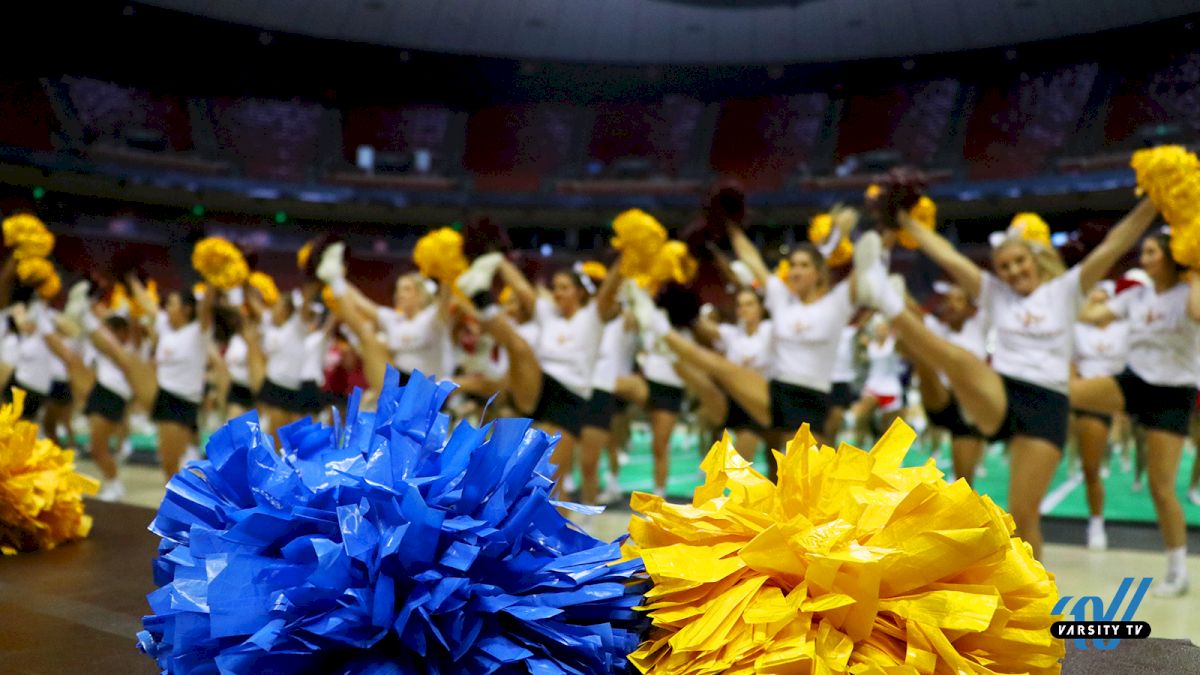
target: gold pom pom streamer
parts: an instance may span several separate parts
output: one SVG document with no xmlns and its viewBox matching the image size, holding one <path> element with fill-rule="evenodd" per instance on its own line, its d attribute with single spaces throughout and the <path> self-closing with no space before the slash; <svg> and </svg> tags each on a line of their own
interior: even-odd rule
<svg viewBox="0 0 1200 675">
<path fill-rule="evenodd" d="M 244 285 L 250 273 L 248 265 L 241 251 L 232 243 L 222 237 L 208 237 L 197 242 L 193 251 L 192 258 L 193 267 L 204 279 L 208 285 L 221 290 L 229 290 Z"/>
<path fill-rule="evenodd" d="M 639 209 L 632 209 L 621 213 L 613 221 L 614 236 L 611 241 L 613 247 L 621 253 L 621 273 L 625 276 L 633 278 L 653 278 L 656 259 L 668 239 L 666 229 L 651 215 Z"/>
<path fill-rule="evenodd" d="M 911 217 L 924 228 L 933 231 L 936 227 L 937 208 L 935 202 L 927 196 L 921 196 L 917 204 L 912 207 L 909 212 Z M 906 249 L 913 250 L 918 249 L 918 243 L 912 235 L 902 229 L 898 233 L 897 242 Z"/>
<path fill-rule="evenodd" d="M 0 408 L 0 553 L 8 555 L 21 552 L 51 549 L 62 543 L 88 536 L 93 521 L 84 512 L 82 495 L 97 493 L 99 482 L 76 472 L 73 452 L 62 449 L 49 439 L 37 439 L 37 424 L 19 419 L 24 406 L 25 392 L 18 389 L 14 391 L 13 403 Z"/>
<path fill-rule="evenodd" d="M 13 215 L 3 220 L 2 227 L 5 246 L 13 249 L 13 257 L 18 260 L 29 258 L 44 258 L 50 256 L 55 243 L 54 235 L 49 231 L 41 220 L 31 214 L 24 213 Z"/>
<path fill-rule="evenodd" d="M 266 273 L 255 271 L 249 275 L 247 282 L 251 287 L 258 291 L 264 302 L 267 306 L 272 306 L 278 302 L 280 295 L 279 290 L 273 278 Z"/>
<path fill-rule="evenodd" d="M 644 602 L 653 627 L 630 660 L 641 672 L 668 673 L 1058 673 L 1065 646 L 1049 634 L 1057 591 L 1053 577 L 1032 557 L 1029 545 L 1013 536 L 1013 519 L 989 499 L 974 492 L 964 480 L 948 485 L 932 461 L 911 469 L 901 465 L 916 433 L 898 421 L 870 452 L 818 445 L 805 424 L 783 454 L 775 453 L 780 472 L 777 485 L 753 469 L 725 439 L 714 445 L 701 466 L 707 477 L 689 505 L 676 505 L 643 493 L 633 494 L 629 541 L 622 549 L 627 559 L 641 557 L 654 584 Z"/>
<path fill-rule="evenodd" d="M 298 268 L 302 270 L 306 269 L 312 253 L 313 247 L 313 242 L 310 241 L 300 248 L 297 253 L 297 262 Z"/>
<path fill-rule="evenodd" d="M 453 285 L 454 281 L 468 268 L 469 264 L 463 253 L 463 239 L 460 233 L 449 227 L 444 227 L 429 232 L 418 241 L 413 251 L 413 260 L 422 275 L 444 285 Z"/>
<path fill-rule="evenodd" d="M 1171 228 L 1171 248 L 1173 257 L 1181 264 L 1191 267 L 1200 266 L 1200 204 L 1200 161 L 1195 154 L 1180 146 L 1162 146 L 1137 151 L 1132 155 L 1131 164 L 1137 175 L 1138 191 L 1147 195 Z"/>
<path fill-rule="evenodd" d="M 144 314 L 144 310 L 140 304 L 134 301 L 131 294 L 124 284 L 118 283 L 113 286 L 107 305 L 112 312 L 127 312 L 130 318 L 136 320 L 141 318 Z M 144 283 L 146 292 L 155 306 L 159 306 L 161 302 L 156 281 L 151 278 Z"/>
<path fill-rule="evenodd" d="M 585 261 L 580 264 L 580 270 L 583 274 L 596 281 L 603 281 L 607 276 L 607 269 L 605 265 L 597 261 Z"/>
<path fill-rule="evenodd" d="M 1025 212 L 1016 214 L 1010 223 L 1007 232 L 1009 236 L 1017 236 L 1028 242 L 1048 249 L 1052 248 L 1050 226 L 1036 213 Z"/>
<path fill-rule="evenodd" d="M 22 285 L 29 287 L 38 287 L 56 274 L 53 264 L 45 258 L 26 258 L 18 261 L 16 269 L 18 279 Z"/>
<path fill-rule="evenodd" d="M 810 241 L 819 246 L 825 243 L 833 231 L 833 219 L 831 213 L 819 213 L 810 220 L 808 235 Z M 852 260 L 853 252 L 853 245 L 847 238 L 841 238 L 837 245 L 826 260 L 828 266 L 834 268 L 841 267 L 847 264 Z M 786 278 L 786 272 L 780 277 Z"/>
</svg>

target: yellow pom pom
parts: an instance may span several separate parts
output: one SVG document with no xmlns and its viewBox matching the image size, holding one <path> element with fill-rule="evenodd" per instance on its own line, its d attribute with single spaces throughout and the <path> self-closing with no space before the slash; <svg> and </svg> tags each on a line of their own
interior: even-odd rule
<svg viewBox="0 0 1200 675">
<path fill-rule="evenodd" d="M 49 300 L 57 296 L 61 290 L 61 280 L 56 271 L 52 271 L 51 276 L 44 280 L 37 288 L 37 293 L 42 299 Z"/>
<path fill-rule="evenodd" d="M 12 256 L 18 260 L 29 258 L 41 258 L 48 257 L 53 249 L 55 241 L 54 235 L 49 231 L 41 220 L 31 214 L 22 213 L 4 219 L 2 226 L 5 246 L 14 249 Z"/>
<path fill-rule="evenodd" d="M 818 445 L 805 424 L 778 459 L 778 482 L 772 482 L 738 454 L 727 437 L 713 446 L 701 466 L 707 477 L 686 506 L 643 493 L 633 494 L 630 539 L 622 548 L 625 559 L 641 558 L 653 583 L 642 608 L 652 623 L 646 639 L 629 658 L 644 673 L 934 672 L 1058 673 L 1065 646 L 1049 634 L 1058 595 L 1054 578 L 1033 558 L 1030 545 L 1014 537 L 1013 518 L 962 480 L 948 485 L 932 460 L 911 469 L 902 465 L 916 432 L 897 421 L 869 453 L 843 444 L 839 449 Z"/>
<path fill-rule="evenodd" d="M 790 271 L 790 261 L 786 258 L 779 261 L 774 274 L 781 280 L 787 282 Z"/>
<path fill-rule="evenodd" d="M 663 245 L 655 259 L 648 275 L 650 283 L 655 288 L 662 284 L 672 282 L 680 284 L 687 284 L 693 280 L 698 270 L 698 263 L 692 256 L 683 242 L 672 240 Z"/>
<path fill-rule="evenodd" d="M 869 184 L 864 193 L 864 198 L 867 200 L 871 200 L 879 198 L 882 194 L 883 190 L 881 186 L 877 184 Z"/>
<path fill-rule="evenodd" d="M 607 269 L 605 265 L 597 261 L 586 261 L 581 264 L 581 272 L 593 280 L 600 281 L 604 280 L 607 276 Z"/>
<path fill-rule="evenodd" d="M 1136 151 L 1130 163 L 1136 172 L 1138 188 L 1146 194 L 1171 227 L 1171 248 L 1173 257 L 1180 263 L 1190 267 L 1200 266 L 1200 211 L 1196 208 L 1200 201 L 1200 161 L 1195 154 L 1180 146 L 1162 146 Z"/>
<path fill-rule="evenodd" d="M 506 305 L 513 299 L 514 293 L 513 289 L 509 286 L 506 285 L 501 291 L 498 297 L 499 303 L 502 305 Z"/>
<path fill-rule="evenodd" d="M 332 310 L 337 308 L 337 299 L 333 294 L 332 289 L 327 285 L 322 288 L 321 296 L 323 304 Z"/>
<path fill-rule="evenodd" d="M 935 202 L 927 196 L 922 196 L 916 205 L 910 209 L 909 214 L 916 222 L 926 229 L 933 231 L 936 227 L 937 206 Z M 919 245 L 915 238 L 907 231 L 899 230 L 897 236 L 897 242 L 903 247 L 910 250 L 916 250 Z"/>
<path fill-rule="evenodd" d="M 821 213 L 814 216 L 810 221 L 808 232 L 809 240 L 813 243 L 818 245 L 824 243 L 830 235 L 832 231 L 833 223 L 831 214 L 827 213 Z"/>
<path fill-rule="evenodd" d="M 444 227 L 429 232 L 418 241 L 413 251 L 413 260 L 422 275 L 441 284 L 451 284 L 470 266 L 463 253 L 463 240 L 460 233 L 449 227 Z"/>
<path fill-rule="evenodd" d="M 302 270 L 306 269 L 312 253 L 313 245 L 311 241 L 302 246 L 297 253 L 297 262 L 298 268 Z"/>
<path fill-rule="evenodd" d="M 1052 247 L 1049 225 L 1036 213 L 1026 212 L 1016 214 L 1012 220 L 1008 229 L 1009 234 L 1017 236 L 1026 241 L 1048 248 Z"/>
<path fill-rule="evenodd" d="M 192 260 L 193 267 L 204 279 L 208 285 L 221 290 L 229 290 L 244 285 L 250 273 L 249 267 L 241 251 L 232 243 L 222 237 L 208 237 L 197 242 L 193 251 Z"/>
<path fill-rule="evenodd" d="M 651 215 L 639 209 L 632 209 L 619 214 L 613 221 L 614 235 L 611 242 L 614 248 L 621 252 L 621 274 L 630 277 L 646 276 L 655 277 L 653 269 L 660 251 L 667 242 L 667 233 L 665 228 Z"/>
<path fill-rule="evenodd" d="M 56 274 L 53 265 L 49 260 L 38 257 L 20 259 L 16 265 L 17 276 L 22 285 L 32 288 L 36 288 Z"/>
<path fill-rule="evenodd" d="M 76 472 L 73 452 L 62 449 L 50 439 L 37 439 L 37 424 L 19 419 L 24 405 L 25 391 L 14 390 L 13 403 L 0 408 L 0 552 L 11 553 L 51 549 L 62 543 L 87 536 L 93 522 L 84 512 L 83 494 L 96 494 L 99 487 L 98 481 Z"/>
<path fill-rule="evenodd" d="M 207 284 L 202 282 L 198 282 L 193 285 L 191 290 L 194 297 L 198 299 L 201 298 L 207 294 L 208 288 Z"/>
<path fill-rule="evenodd" d="M 250 274 L 247 281 L 250 286 L 257 290 L 262 298 L 264 303 L 269 306 L 273 305 L 278 302 L 280 295 L 279 289 L 271 276 L 257 271 Z"/>
<path fill-rule="evenodd" d="M 850 263 L 853 258 L 853 244 L 847 239 L 843 238 L 827 259 L 826 264 L 832 268 L 840 268 Z"/>
</svg>

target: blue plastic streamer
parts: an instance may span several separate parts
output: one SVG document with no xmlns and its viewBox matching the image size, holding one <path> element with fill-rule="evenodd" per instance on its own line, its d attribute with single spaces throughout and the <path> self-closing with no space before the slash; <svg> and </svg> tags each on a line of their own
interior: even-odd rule
<svg viewBox="0 0 1200 675">
<path fill-rule="evenodd" d="M 327 427 L 305 420 L 279 430 L 283 449 L 278 453 L 252 413 L 231 421 L 209 439 L 208 458 L 173 477 L 150 529 L 162 538 L 153 569 L 158 589 L 147 597 L 153 614 L 144 618 L 138 645 L 167 673 L 215 672 L 444 673 L 478 672 L 587 673 L 624 672 L 646 624 L 636 611 L 648 583 L 640 560 L 619 563 L 619 542 L 605 543 L 582 533 L 556 507 L 593 512 L 553 500 L 550 456 L 557 439 L 533 428 L 528 420 L 502 419 L 479 429 L 462 422 L 451 434 L 449 417 L 439 411 L 454 387 L 416 374 L 401 388 L 394 370 L 387 375 L 375 414 L 359 412 L 360 393 L 352 397 L 345 423 Z"/>
</svg>

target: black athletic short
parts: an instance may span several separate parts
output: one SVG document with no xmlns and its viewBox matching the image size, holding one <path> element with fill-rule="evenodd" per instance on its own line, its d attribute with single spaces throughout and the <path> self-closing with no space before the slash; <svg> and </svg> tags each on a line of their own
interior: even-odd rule
<svg viewBox="0 0 1200 675">
<path fill-rule="evenodd" d="M 314 380 L 307 380 L 301 383 L 300 394 L 300 405 L 304 408 L 302 412 L 309 415 L 318 415 L 322 408 L 322 398 L 320 386 Z"/>
<path fill-rule="evenodd" d="M 1072 408 L 1070 412 L 1074 416 L 1084 418 L 1090 418 L 1095 419 L 1110 427 L 1112 424 L 1112 415 L 1088 411 L 1080 409 Z"/>
<path fill-rule="evenodd" d="M 728 402 L 728 411 L 724 427 L 730 430 L 744 429 L 753 430 L 761 430 L 761 425 L 757 422 L 739 405 L 731 398 Z"/>
<path fill-rule="evenodd" d="M 232 383 L 227 398 L 227 403 L 231 405 L 237 405 L 247 410 L 255 408 L 255 398 L 253 393 L 248 386 L 235 383 Z"/>
<path fill-rule="evenodd" d="M 852 383 L 846 382 L 834 382 L 829 397 L 829 406 L 847 408 L 857 402 L 860 393 L 852 387 Z"/>
<path fill-rule="evenodd" d="M 583 418 L 581 422 L 581 427 L 593 427 L 609 432 L 613 418 L 619 410 L 619 401 L 612 393 L 598 389 L 593 389 L 592 395 L 583 414 Z"/>
<path fill-rule="evenodd" d="M 957 401 L 952 396 L 947 406 L 941 410 L 935 411 L 927 410 L 926 412 L 931 425 L 947 430 L 953 438 L 972 438 L 983 439 L 984 435 L 976 428 L 964 419 Z"/>
<path fill-rule="evenodd" d="M 97 415 L 114 424 L 120 424 L 124 418 L 127 405 L 127 401 L 111 390 L 96 382 L 89 394 L 84 409 L 84 415 Z"/>
<path fill-rule="evenodd" d="M 1189 419 L 1197 397 L 1197 390 L 1195 386 L 1172 386 L 1156 385 L 1145 381 L 1131 370 L 1127 369 L 1115 377 L 1124 397 L 1126 412 L 1133 417 L 1145 428 L 1158 430 L 1187 437 L 1189 428 Z"/>
<path fill-rule="evenodd" d="M 568 389 L 553 377 L 543 373 L 543 381 L 541 395 L 536 408 L 530 417 L 536 422 L 542 422 L 552 424 L 578 437 L 582 428 L 582 420 L 588 401 Z"/>
<path fill-rule="evenodd" d="M 42 405 L 46 399 L 45 395 L 37 393 L 21 382 L 13 377 L 9 386 L 5 388 L 3 401 L 10 404 L 13 400 L 12 391 L 16 387 L 24 390 L 26 395 L 21 419 L 29 421 L 35 421 Z"/>
<path fill-rule="evenodd" d="M 682 410 L 683 396 L 683 388 L 647 380 L 649 395 L 647 405 L 650 410 L 664 411 L 678 413 Z"/>
<path fill-rule="evenodd" d="M 794 433 L 806 422 L 814 434 L 822 433 L 828 415 L 830 398 L 828 393 L 772 379 L 769 383 L 769 392 L 772 429 Z"/>
<path fill-rule="evenodd" d="M 261 403 L 290 413 L 303 414 L 307 412 L 301 389 L 290 389 L 277 384 L 266 378 L 259 392 L 258 399 Z"/>
<path fill-rule="evenodd" d="M 1044 387 L 1001 375 L 1007 395 L 1007 412 L 999 428 L 990 438 L 994 441 L 1003 441 L 1018 436 L 1026 436 L 1046 440 L 1062 451 L 1066 441 L 1069 415 L 1069 403 L 1066 395 Z"/>
<path fill-rule="evenodd" d="M 72 391 L 68 383 L 64 381 L 53 381 L 47 398 L 52 401 L 63 404 L 70 404 L 73 399 Z"/>
<path fill-rule="evenodd" d="M 156 422 L 171 423 L 176 423 L 189 428 L 194 432 L 198 430 L 199 405 L 186 400 L 160 387 L 151 414 L 151 419 Z"/>
</svg>

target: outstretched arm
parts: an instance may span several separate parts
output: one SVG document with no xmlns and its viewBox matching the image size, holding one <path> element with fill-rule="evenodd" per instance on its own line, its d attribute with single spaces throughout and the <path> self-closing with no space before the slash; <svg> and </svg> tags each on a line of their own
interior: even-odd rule
<svg viewBox="0 0 1200 675">
<path fill-rule="evenodd" d="M 731 240 L 732 247 L 739 260 L 748 266 L 760 285 L 764 286 L 771 273 L 762 258 L 760 253 L 753 243 L 740 227 L 729 225 L 728 230 Z"/>
<path fill-rule="evenodd" d="M 602 320 L 606 322 L 611 320 L 617 316 L 620 309 L 617 299 L 618 291 L 624 278 L 620 271 L 621 263 L 619 258 L 610 268 L 596 295 L 597 310 Z"/>
<path fill-rule="evenodd" d="M 536 305 L 537 293 L 522 272 L 507 260 L 502 260 L 499 265 L 498 272 L 505 284 L 512 288 L 516 298 L 520 304 L 523 312 L 527 314 L 532 314 Z"/>
<path fill-rule="evenodd" d="M 916 240 L 921 251 L 935 261 L 951 278 L 958 285 L 972 298 L 976 298 L 982 289 L 983 271 L 968 258 L 957 250 L 951 243 L 935 231 L 923 227 L 908 213 L 901 211 L 896 216 L 906 232 Z"/>
<path fill-rule="evenodd" d="M 1103 279 L 1115 263 L 1138 242 L 1157 216 L 1157 211 L 1148 198 L 1143 198 L 1134 208 L 1111 229 L 1100 244 L 1080 263 L 1080 287 L 1087 290 Z"/>
</svg>

